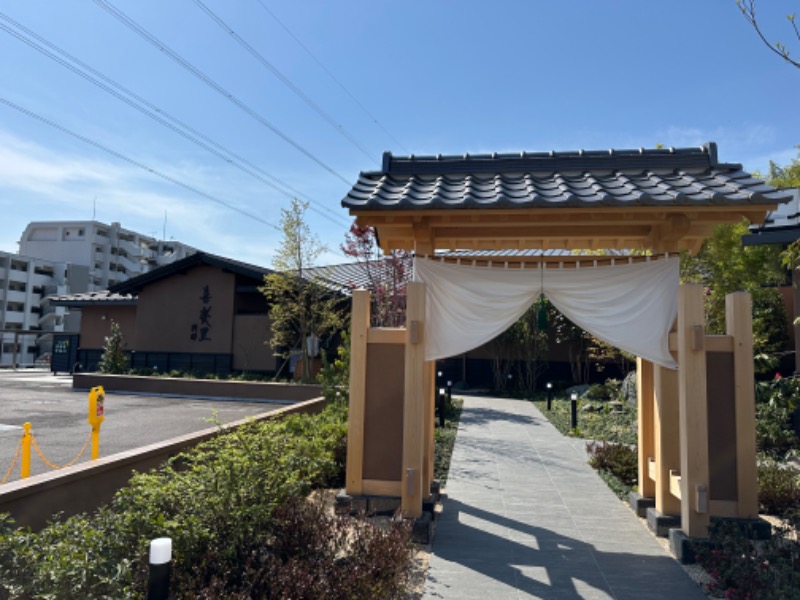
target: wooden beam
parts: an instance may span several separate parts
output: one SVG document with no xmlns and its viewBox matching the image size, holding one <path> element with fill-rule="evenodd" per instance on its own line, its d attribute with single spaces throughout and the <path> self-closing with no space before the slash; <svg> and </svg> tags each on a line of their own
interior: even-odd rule
<svg viewBox="0 0 800 600">
<path fill-rule="evenodd" d="M 353 291 L 352 300 L 349 399 L 347 453 L 346 458 L 346 492 L 353 497 L 363 494 L 363 473 L 364 429 L 366 402 L 366 381 L 368 333 L 370 320 L 370 292 L 361 289 Z"/>
<path fill-rule="evenodd" d="M 643 497 L 655 497 L 655 482 L 649 478 L 649 461 L 655 452 L 654 427 L 654 364 L 637 356 L 637 392 L 638 422 L 637 426 L 638 434 L 638 476 L 639 494 Z"/>
<path fill-rule="evenodd" d="M 728 335 L 734 340 L 734 372 L 737 474 L 738 502 L 738 517 L 748 519 L 758 518 L 758 495 L 756 454 L 753 343 L 751 296 L 747 293 L 738 292 L 726 296 L 726 328 Z"/>
<path fill-rule="evenodd" d="M 434 477 L 434 461 L 435 409 L 436 389 L 435 382 L 435 361 L 425 361 L 425 380 L 424 385 L 426 398 L 425 399 L 425 411 L 423 461 L 424 465 L 422 489 L 423 498 L 429 498 L 431 487 Z"/>
<path fill-rule="evenodd" d="M 654 393 L 656 408 L 654 415 L 654 451 L 656 471 L 655 482 L 655 510 L 663 515 L 681 515 L 681 507 L 679 499 L 671 493 L 670 472 L 679 470 L 681 462 L 680 457 L 679 432 L 680 425 L 679 412 L 679 397 L 678 386 L 679 380 L 677 371 L 656 365 L 654 375 Z"/>
<path fill-rule="evenodd" d="M 709 491 L 708 426 L 706 358 L 704 348 L 695 349 L 694 338 L 695 327 L 704 325 L 704 288 L 698 284 L 680 285 L 678 296 L 678 338 L 680 421 L 681 522 L 684 533 L 689 537 L 705 539 L 708 535 L 709 515 L 707 505 Z"/>
<path fill-rule="evenodd" d="M 416 518 L 421 517 L 423 492 L 422 488 L 424 464 L 425 407 L 426 403 L 424 346 L 425 330 L 425 284 L 418 282 L 410 282 L 407 287 L 406 314 L 408 336 L 406 341 L 405 356 L 402 476 L 402 511 L 405 517 Z"/>
<path fill-rule="evenodd" d="M 405 328 L 370 328 L 368 331 L 368 343 L 385 344 L 400 344 L 404 343 L 406 334 Z"/>
<path fill-rule="evenodd" d="M 388 496 L 399 497 L 401 494 L 401 481 L 381 480 L 363 480 L 363 494 L 367 495 Z"/>
<path fill-rule="evenodd" d="M 734 352 L 734 338 L 730 335 L 705 335 L 703 343 L 707 352 Z M 678 349 L 678 339 L 677 332 L 671 332 L 669 335 L 669 350 L 676 353 Z"/>
<path fill-rule="evenodd" d="M 678 500 L 682 500 L 683 492 L 681 484 L 682 479 L 680 473 L 676 471 L 672 470 L 669 474 L 669 489 L 671 494 Z"/>
</svg>

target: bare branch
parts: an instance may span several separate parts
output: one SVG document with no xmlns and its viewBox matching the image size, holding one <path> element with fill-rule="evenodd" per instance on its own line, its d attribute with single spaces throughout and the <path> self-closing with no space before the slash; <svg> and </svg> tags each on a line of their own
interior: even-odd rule
<svg viewBox="0 0 800 600">
<path fill-rule="evenodd" d="M 800 63 L 790 57 L 790 52 L 782 42 L 769 42 L 761 30 L 756 17 L 756 0 L 736 0 L 737 5 L 741 11 L 745 19 L 749 22 L 765 45 L 773 52 L 795 67 L 800 68 Z M 795 14 L 787 16 L 796 35 L 800 41 L 800 31 L 795 21 Z"/>
</svg>

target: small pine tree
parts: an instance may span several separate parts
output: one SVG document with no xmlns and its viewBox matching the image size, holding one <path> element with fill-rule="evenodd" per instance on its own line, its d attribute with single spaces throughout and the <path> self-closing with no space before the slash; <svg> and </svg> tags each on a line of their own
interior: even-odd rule
<svg viewBox="0 0 800 600">
<path fill-rule="evenodd" d="M 113 319 L 111 322 L 111 331 L 109 336 L 105 337 L 104 351 L 98 366 L 100 372 L 111 374 L 125 374 L 128 370 L 128 361 L 123 349 L 125 345 L 125 341 L 120 326 Z"/>
</svg>

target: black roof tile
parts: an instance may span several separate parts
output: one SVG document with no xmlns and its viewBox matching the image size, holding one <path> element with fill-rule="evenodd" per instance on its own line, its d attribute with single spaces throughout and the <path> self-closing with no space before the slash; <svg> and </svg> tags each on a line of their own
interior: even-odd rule
<svg viewBox="0 0 800 600">
<path fill-rule="evenodd" d="M 551 152 L 485 155 L 397 157 L 385 152 L 382 171 L 363 172 L 341 203 L 350 210 L 400 210 L 537 207 L 630 206 L 773 204 L 788 201 L 789 196 L 746 173 L 739 164 L 718 163 L 716 143 L 711 142 L 701 147 L 687 148 Z"/>
</svg>

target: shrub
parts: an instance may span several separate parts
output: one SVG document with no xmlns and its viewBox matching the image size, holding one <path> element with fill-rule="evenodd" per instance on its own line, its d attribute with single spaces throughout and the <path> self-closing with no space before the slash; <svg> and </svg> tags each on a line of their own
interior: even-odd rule
<svg viewBox="0 0 800 600">
<path fill-rule="evenodd" d="M 622 383 L 616 379 L 608 379 L 602 384 L 592 384 L 585 394 L 586 398 L 592 401 L 599 401 L 603 402 L 620 399 Z"/>
<path fill-rule="evenodd" d="M 194 596 L 201 598 L 264 598 L 268 599 L 305 598 L 341 600 L 353 598 L 391 598 L 400 596 L 409 572 L 411 554 L 410 529 L 407 524 L 394 523 L 384 530 L 366 519 L 332 515 L 320 502 L 297 499 L 275 512 L 271 540 L 254 548 L 237 572 L 209 578 L 202 576 L 199 571 L 217 563 L 214 556 L 209 556 L 203 566 L 197 569 L 199 580 L 209 579 L 209 584 L 202 589 L 192 590 Z"/>
<path fill-rule="evenodd" d="M 774 515 L 781 515 L 791 508 L 800 508 L 800 472 L 789 466 L 782 465 L 773 460 L 768 460 L 758 466 L 758 492 L 761 509 L 764 513 Z"/>
<path fill-rule="evenodd" d="M 772 539 L 757 543 L 747 538 L 740 528 L 728 521 L 712 522 L 709 531 L 709 545 L 696 548 L 698 561 L 714 579 L 710 590 L 715 596 L 720 593 L 732 600 L 783 600 L 797 597 L 800 586 L 800 571 L 796 566 L 800 551 L 800 542 L 797 536 L 800 513 L 791 511 L 784 516 L 787 525 L 773 529 Z"/>
<path fill-rule="evenodd" d="M 756 439 L 757 449 L 772 458 L 781 459 L 792 449 L 800 447 L 800 441 L 790 424 L 791 414 L 788 408 L 776 402 L 768 402 L 756 406 Z"/>
<path fill-rule="evenodd" d="M 631 487 L 636 484 L 638 476 L 638 456 L 636 450 L 624 444 L 600 442 L 589 442 L 586 447 L 591 457 L 589 461 L 592 467 L 598 470 L 610 472 L 624 484 Z"/>
<path fill-rule="evenodd" d="M 340 481 L 343 477 L 346 407 L 334 404 L 318 415 L 295 415 L 279 421 L 248 424 L 228 434 L 221 435 L 172 460 L 154 472 L 136 475 L 116 494 L 111 505 L 90 516 L 79 515 L 60 522 L 53 522 L 37 535 L 24 530 L 11 531 L 7 520 L 0 523 L 0 597 L 72 597 L 115 598 L 141 594 L 146 582 L 148 540 L 165 535 L 173 538 L 173 588 L 179 598 L 211 584 L 214 577 L 234 576 L 270 536 L 274 512 L 297 497 L 306 496 L 311 489 Z M 212 557 L 214 569 L 205 569 Z"/>
<path fill-rule="evenodd" d="M 127 372 L 128 368 L 128 360 L 124 351 L 125 341 L 119 324 L 112 320 L 111 325 L 110 335 L 105 338 L 104 350 L 98 365 L 98 370 L 103 373 L 114 374 L 123 374 Z"/>
</svg>

